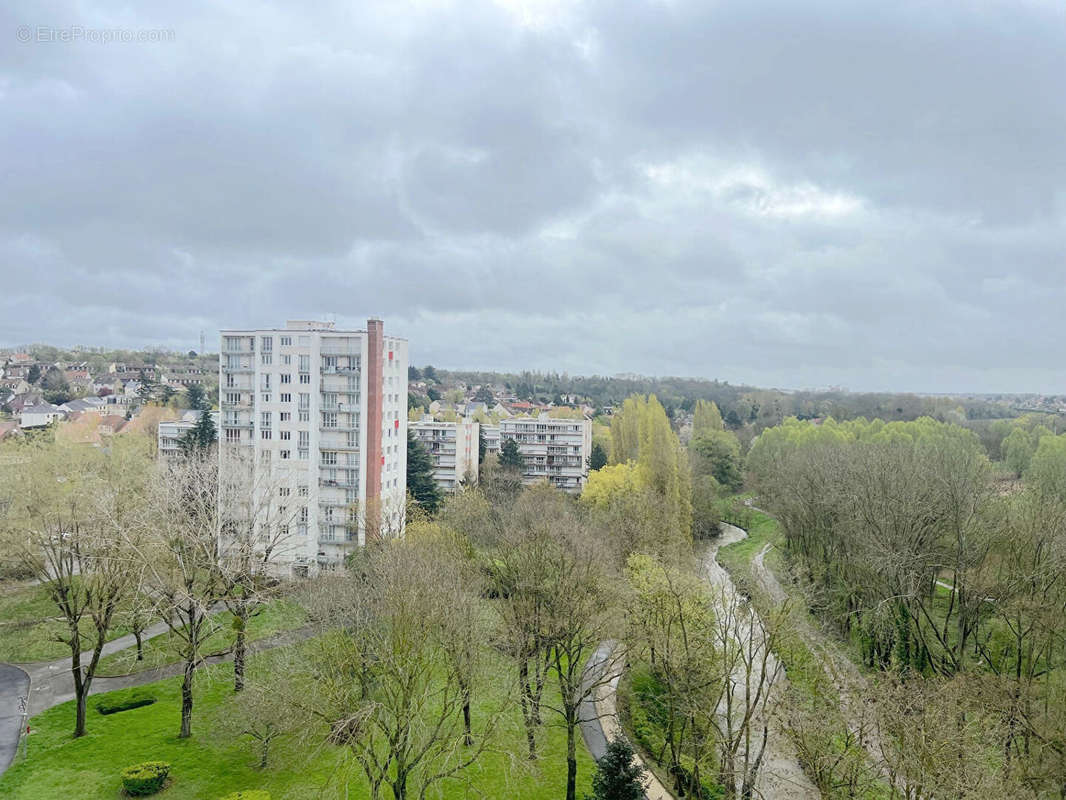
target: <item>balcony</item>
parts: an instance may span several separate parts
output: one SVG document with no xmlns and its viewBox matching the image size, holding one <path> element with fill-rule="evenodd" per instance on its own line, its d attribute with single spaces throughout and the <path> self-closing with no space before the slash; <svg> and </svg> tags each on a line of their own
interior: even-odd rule
<svg viewBox="0 0 1066 800">
<path fill-rule="evenodd" d="M 358 488 L 358 479 L 329 479 L 319 477 L 319 486 L 327 488 Z"/>
<path fill-rule="evenodd" d="M 254 373 L 255 369 L 253 365 L 242 365 L 232 366 L 222 365 L 222 373 L 231 374 Z"/>
<path fill-rule="evenodd" d="M 221 427 L 226 428 L 241 428 L 252 429 L 254 426 L 252 421 L 248 420 L 223 420 L 221 423 Z"/>
</svg>

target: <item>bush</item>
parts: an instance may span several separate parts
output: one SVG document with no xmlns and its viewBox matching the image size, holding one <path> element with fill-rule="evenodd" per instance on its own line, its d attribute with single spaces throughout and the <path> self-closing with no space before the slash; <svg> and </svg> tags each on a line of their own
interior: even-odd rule
<svg viewBox="0 0 1066 800">
<path fill-rule="evenodd" d="M 264 790 L 250 790 L 238 791 L 225 796 L 222 800 L 271 800 L 269 793 Z"/>
<path fill-rule="evenodd" d="M 156 701 L 155 697 L 143 691 L 137 691 L 112 698 L 100 699 L 95 703 L 95 707 L 100 714 L 108 715 L 145 706 L 152 704 Z"/>
<path fill-rule="evenodd" d="M 170 766 L 167 762 L 146 762 L 128 767 L 122 773 L 122 785 L 127 795 L 134 796 L 142 796 L 154 794 L 162 788 L 169 774 Z"/>
</svg>

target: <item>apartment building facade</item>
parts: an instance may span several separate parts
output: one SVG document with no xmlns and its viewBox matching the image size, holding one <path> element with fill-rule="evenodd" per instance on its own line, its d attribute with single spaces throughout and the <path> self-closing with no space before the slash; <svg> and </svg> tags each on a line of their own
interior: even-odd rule
<svg viewBox="0 0 1066 800">
<path fill-rule="evenodd" d="M 365 543 L 367 536 L 401 533 L 406 496 L 407 393 L 408 341 L 385 333 L 381 319 L 369 319 L 365 330 L 338 330 L 331 322 L 289 321 L 284 328 L 221 331 L 219 377 L 221 447 L 250 447 L 258 486 L 268 486 L 293 522 L 278 559 L 295 576 L 337 567 L 352 549 Z"/>
<path fill-rule="evenodd" d="M 587 459 L 591 451 L 592 432 L 590 419 L 554 419 L 544 413 L 537 417 L 523 417 L 501 420 L 499 427 L 499 446 L 508 439 L 514 439 L 524 460 L 523 481 L 526 485 L 545 479 L 558 488 L 573 492 L 580 492 L 588 477 Z"/>
<path fill-rule="evenodd" d="M 427 450 L 434 469 L 434 479 L 441 489 L 448 492 L 455 492 L 465 480 L 477 484 L 479 469 L 479 455 L 478 448 L 480 425 L 468 418 L 458 422 L 440 422 L 427 415 L 417 422 L 410 423 L 411 431 Z"/>
</svg>

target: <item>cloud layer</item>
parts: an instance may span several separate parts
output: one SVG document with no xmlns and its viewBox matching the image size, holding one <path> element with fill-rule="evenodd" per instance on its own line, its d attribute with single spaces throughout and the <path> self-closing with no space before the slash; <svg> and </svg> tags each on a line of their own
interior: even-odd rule
<svg viewBox="0 0 1066 800">
<path fill-rule="evenodd" d="M 1056 0 L 893 3 L 674 0 L 619 2 L 391 0 L 302 5 L 237 3 L 4 3 L 0 15 L 0 216 L 0 341 L 195 347 L 200 332 L 330 313 L 342 325 L 383 314 L 388 329 L 411 338 L 413 361 L 444 366 L 699 375 L 778 386 L 846 385 L 858 389 L 1066 392 L 1057 344 L 1066 335 L 1066 11 Z M 174 30 L 172 42 L 39 41 L 41 30 Z"/>
</svg>

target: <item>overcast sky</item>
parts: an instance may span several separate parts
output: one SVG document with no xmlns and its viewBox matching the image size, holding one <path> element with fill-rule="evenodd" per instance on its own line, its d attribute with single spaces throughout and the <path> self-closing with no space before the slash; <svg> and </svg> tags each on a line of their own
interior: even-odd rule
<svg viewBox="0 0 1066 800">
<path fill-rule="evenodd" d="M 0 342 L 196 348 L 201 328 L 214 340 L 220 327 L 277 326 L 287 319 L 326 316 L 360 328 L 368 314 L 384 317 L 387 331 L 410 338 L 413 363 L 451 367 L 690 375 L 785 387 L 841 385 L 860 390 L 1066 392 L 1066 4 L 1059 0 L 841 2 L 738 0 L 571 2 L 556 0 L 325 2 L 4 2 L 0 7 L 0 205 Z M 99 41 L 114 31 L 165 41 Z"/>
</svg>

